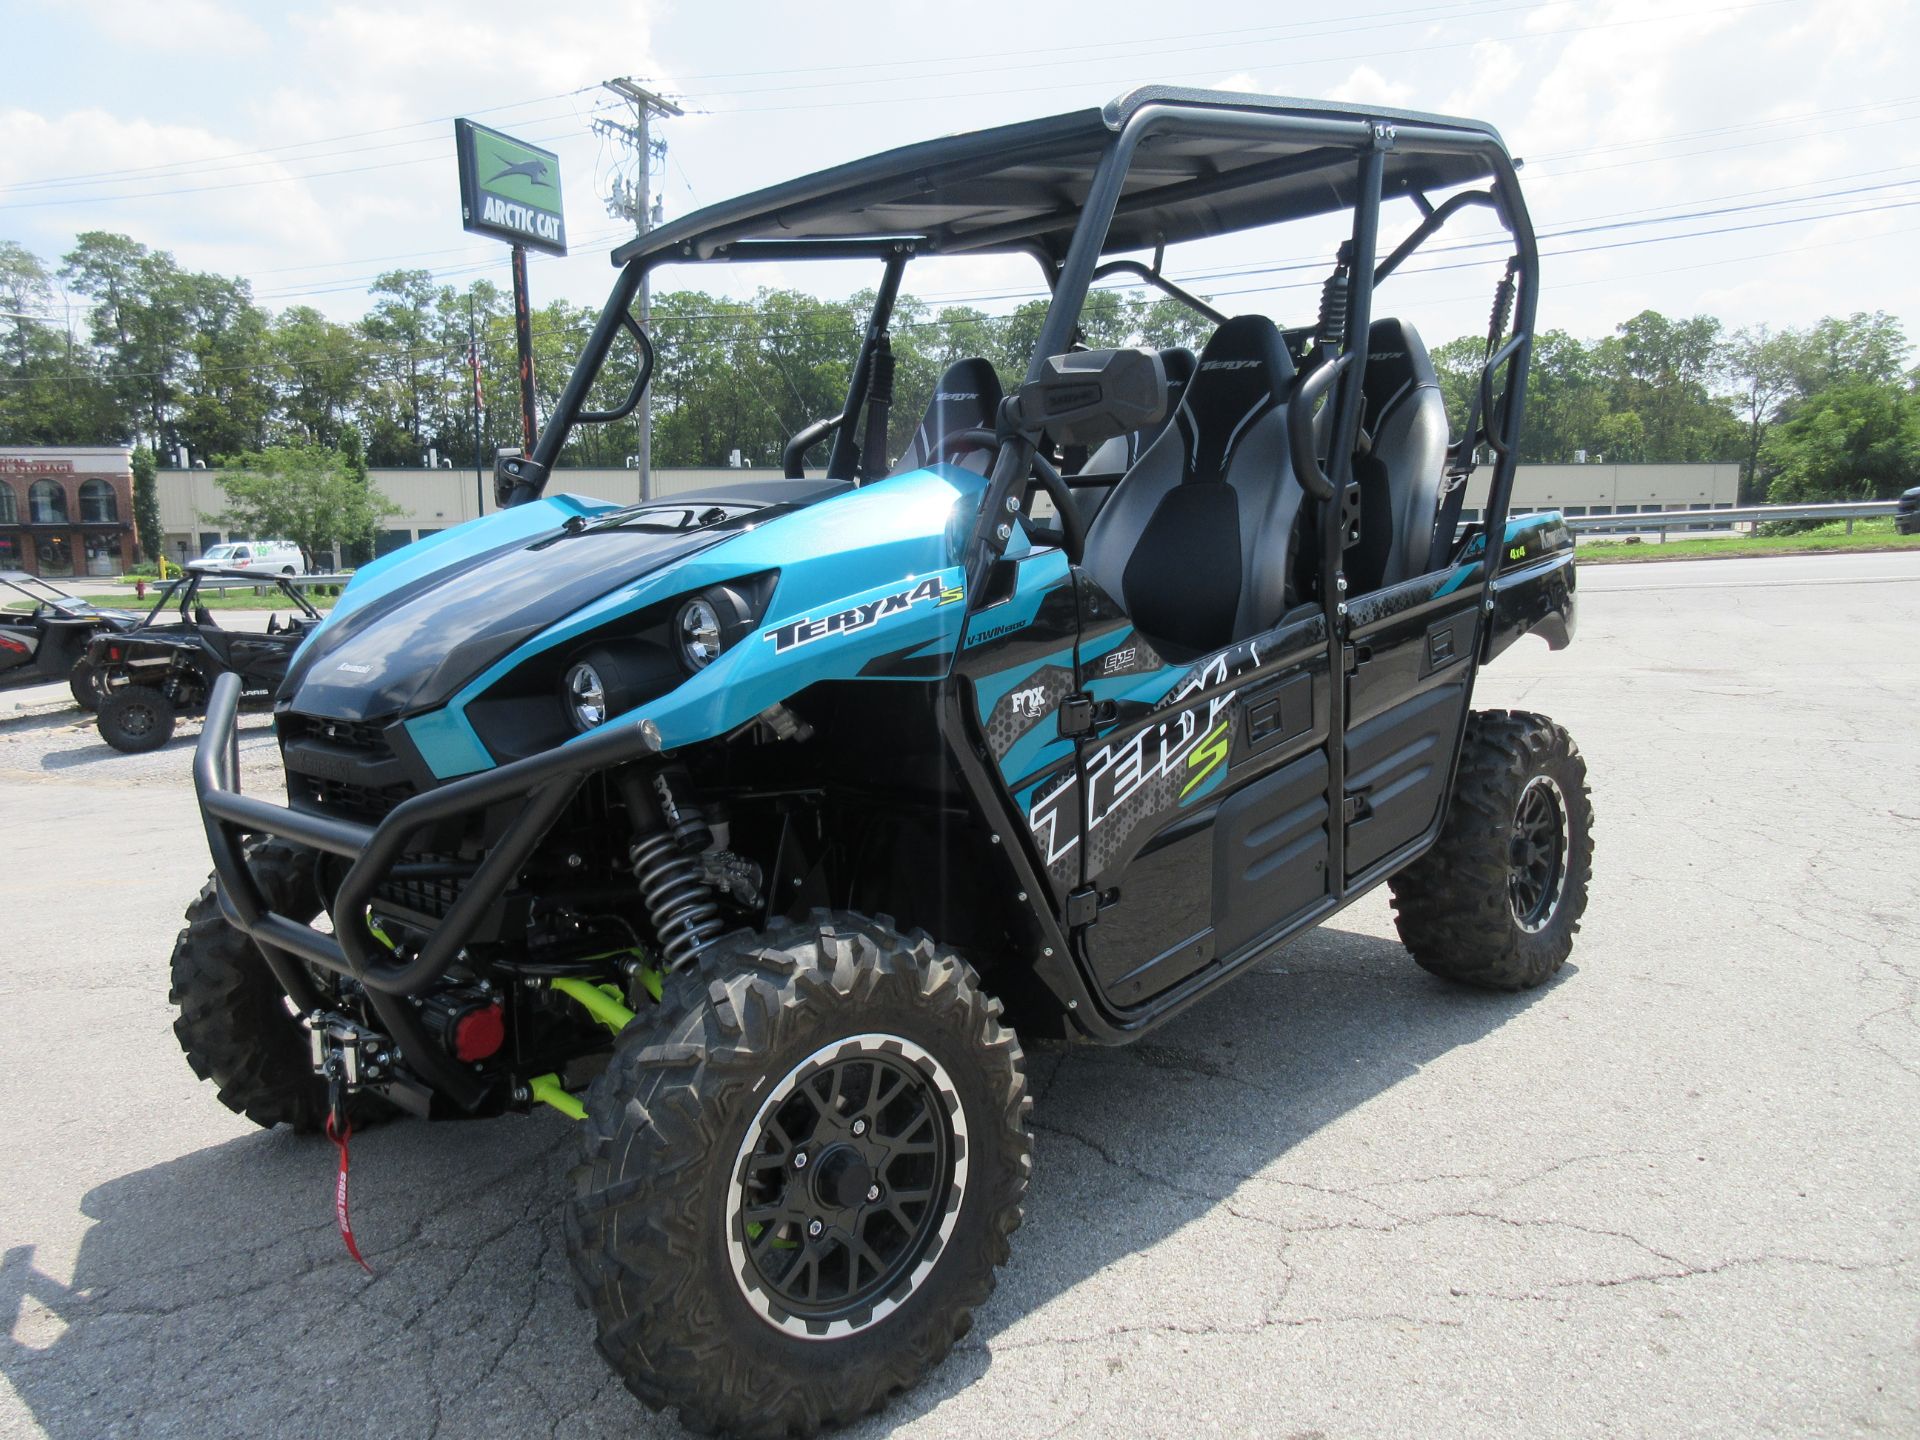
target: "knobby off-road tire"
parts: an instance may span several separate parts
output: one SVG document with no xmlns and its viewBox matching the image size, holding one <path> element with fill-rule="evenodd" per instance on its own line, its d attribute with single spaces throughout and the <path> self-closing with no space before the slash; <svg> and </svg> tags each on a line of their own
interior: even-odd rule
<svg viewBox="0 0 1920 1440">
<path fill-rule="evenodd" d="M 108 745 L 124 753 L 146 753 L 162 747 L 173 737 L 177 710 L 164 693 L 153 686 L 128 684 L 105 695 L 97 713 L 97 729 Z"/>
<path fill-rule="evenodd" d="M 994 1286 L 994 1268 L 1006 1261 L 1030 1174 L 1029 1101 L 1020 1046 L 969 965 L 922 934 L 900 936 L 888 920 L 817 912 L 811 921 L 721 940 L 690 969 L 668 977 L 659 1009 L 630 1025 L 586 1098 L 585 1161 L 577 1167 L 565 1225 L 578 1296 L 596 1319 L 599 1349 L 635 1395 L 654 1409 L 677 1407 L 688 1428 L 751 1437 L 802 1436 L 870 1414 L 943 1359 Z M 830 1292 L 829 1275 L 847 1279 L 841 1319 L 784 1309 L 783 1292 L 804 1310 L 803 1277 Z M 876 1260 L 894 1242 L 893 1268 L 853 1261 L 852 1234 Z M 851 1205 L 819 1224 L 798 1212 L 809 1205 Z M 894 1104 L 922 1104 L 921 1119 L 901 1122 Z M 861 1136 L 886 1154 L 851 1159 Z M 791 1211 L 796 1218 L 748 1221 L 748 1214 Z M 898 1225 L 877 1215 L 879 1209 L 897 1198 Z M 917 1186 L 933 1198 L 916 1208 L 906 1197 Z"/>
<path fill-rule="evenodd" d="M 90 713 L 98 713 L 103 697 L 96 668 L 91 660 L 82 655 L 74 663 L 69 672 L 69 688 L 75 703 L 82 709 Z"/>
<path fill-rule="evenodd" d="M 308 1034 L 288 1010 L 284 995 L 251 938 L 224 920 L 211 879 L 188 909 L 172 954 L 169 1000 L 179 1011 L 173 1029 L 190 1067 L 199 1078 L 214 1083 L 220 1103 L 267 1129 L 283 1122 L 302 1134 L 323 1131 L 328 1106 L 327 1084 L 311 1070 Z M 270 844 L 255 848 L 248 860 L 267 905 L 278 912 L 306 922 L 321 912 L 310 857 L 286 845 Z M 392 1116 L 392 1106 L 376 1096 L 358 1095 L 349 1098 L 348 1118 L 356 1130 Z"/>
<path fill-rule="evenodd" d="M 1454 791 L 1444 827 L 1434 848 L 1389 881 L 1400 936 L 1420 967 L 1451 981 L 1509 991 L 1539 986 L 1557 972 L 1568 956 L 1586 904 L 1592 857 L 1592 811 L 1583 757 L 1567 732 L 1545 716 L 1524 712 L 1488 711 L 1470 715 Z"/>
</svg>

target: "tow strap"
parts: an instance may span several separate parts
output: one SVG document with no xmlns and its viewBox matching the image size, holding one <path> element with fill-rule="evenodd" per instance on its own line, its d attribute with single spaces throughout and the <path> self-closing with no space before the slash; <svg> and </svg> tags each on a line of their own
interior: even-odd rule
<svg viewBox="0 0 1920 1440">
<path fill-rule="evenodd" d="M 338 1147 L 339 1159 L 334 1204 L 336 1222 L 347 1251 L 369 1276 L 375 1273 L 358 1248 L 351 1226 L 349 1214 L 349 1144 L 352 1133 L 351 1123 L 342 1121 L 336 1124 L 336 1114 L 329 1114 L 325 1127 L 327 1136 Z"/>
</svg>

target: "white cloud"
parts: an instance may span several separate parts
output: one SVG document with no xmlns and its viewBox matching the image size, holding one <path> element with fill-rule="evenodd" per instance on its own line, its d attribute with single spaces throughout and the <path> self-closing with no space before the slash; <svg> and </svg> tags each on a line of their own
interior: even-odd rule
<svg viewBox="0 0 1920 1440">
<path fill-rule="evenodd" d="M 72 14 L 83 17 L 113 44 L 166 53 L 235 58 L 258 54 L 268 49 L 268 34 L 241 9 L 209 0 L 67 0 Z"/>
<path fill-rule="evenodd" d="M 1343 102 L 1404 108 L 1411 104 L 1415 91 L 1411 83 L 1390 81 L 1372 66 L 1363 64 L 1355 68 L 1344 81 L 1328 92 L 1328 98 Z"/>
</svg>

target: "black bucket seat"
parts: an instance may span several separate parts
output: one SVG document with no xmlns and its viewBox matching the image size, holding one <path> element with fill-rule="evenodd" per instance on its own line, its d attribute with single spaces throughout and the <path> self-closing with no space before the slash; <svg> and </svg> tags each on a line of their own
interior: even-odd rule
<svg viewBox="0 0 1920 1440">
<path fill-rule="evenodd" d="M 1445 400 L 1431 359 L 1414 326 L 1400 319 L 1384 318 L 1373 323 L 1369 332 L 1364 421 L 1371 443 L 1365 454 L 1356 458 L 1354 475 L 1362 490 L 1362 530 L 1359 544 L 1349 554 L 1348 568 L 1356 592 L 1388 586 L 1439 567 L 1450 553 L 1452 536 L 1436 535 L 1449 437 Z"/>
<path fill-rule="evenodd" d="M 1265 316 L 1236 317 L 1219 327 L 1199 357 L 1196 373 L 1171 423 L 1127 471 L 1089 528 L 1082 564 L 1092 577 L 1125 608 L 1138 628 L 1172 658 L 1185 658 L 1225 646 L 1276 624 L 1290 604 L 1290 556 L 1303 495 L 1289 462 L 1285 408 L 1296 371 L 1279 329 Z"/>
<path fill-rule="evenodd" d="M 1117 436 L 1101 444 L 1088 459 L 1080 473 L 1090 475 L 1119 475 L 1135 463 L 1173 420 L 1196 371 L 1197 362 L 1194 353 L 1185 347 L 1170 347 L 1159 352 L 1168 385 L 1168 410 L 1162 420 L 1140 430 Z"/>
<path fill-rule="evenodd" d="M 988 360 L 972 356 L 952 363 L 939 379 L 924 416 L 890 474 L 901 474 L 944 460 L 984 475 L 992 462 L 994 450 L 991 445 L 941 452 L 946 437 L 974 428 L 992 429 L 1003 392 L 999 377 Z"/>
</svg>

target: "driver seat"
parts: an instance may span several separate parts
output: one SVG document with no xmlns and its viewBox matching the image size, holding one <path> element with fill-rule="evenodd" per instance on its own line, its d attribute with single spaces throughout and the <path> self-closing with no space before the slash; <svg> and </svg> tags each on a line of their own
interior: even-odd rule
<svg viewBox="0 0 1920 1440">
<path fill-rule="evenodd" d="M 1291 469 L 1285 406 L 1297 374 L 1278 326 L 1262 315 L 1245 315 L 1224 322 L 1208 342 L 1174 419 L 1120 480 L 1088 530 L 1082 566 L 1124 609 L 1144 634 L 1172 658 L 1191 658 L 1253 635 L 1276 624 L 1290 604 L 1289 563 L 1304 494 Z"/>
<path fill-rule="evenodd" d="M 1003 393 L 1001 382 L 990 361 L 973 356 L 956 361 L 941 375 L 923 418 L 889 475 L 899 475 L 937 462 L 947 437 L 974 428 L 993 429 Z M 995 454 L 992 446 L 979 446 L 947 455 L 950 462 L 984 475 Z"/>
</svg>

